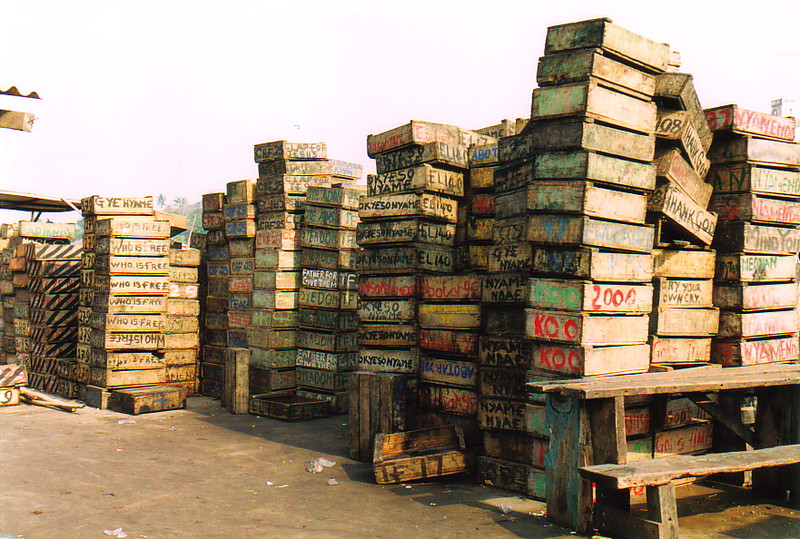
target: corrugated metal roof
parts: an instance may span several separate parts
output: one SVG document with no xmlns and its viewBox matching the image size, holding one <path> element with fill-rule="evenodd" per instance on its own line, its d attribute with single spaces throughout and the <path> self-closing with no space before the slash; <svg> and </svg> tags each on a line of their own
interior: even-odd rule
<svg viewBox="0 0 800 539">
<path fill-rule="evenodd" d="M 8 95 L 29 98 L 37 99 L 41 99 L 36 91 L 33 91 L 26 95 L 21 93 L 16 86 L 12 86 L 7 90 L 0 90 L 0 95 Z"/>
</svg>

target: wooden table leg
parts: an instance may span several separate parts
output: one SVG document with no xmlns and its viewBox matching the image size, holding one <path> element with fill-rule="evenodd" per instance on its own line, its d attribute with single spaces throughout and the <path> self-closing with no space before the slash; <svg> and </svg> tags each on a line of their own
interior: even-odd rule
<svg viewBox="0 0 800 539">
<path fill-rule="evenodd" d="M 590 533 L 593 527 L 592 508 L 592 490 L 591 483 L 580 476 L 578 471 L 580 467 L 590 464 L 589 426 L 585 403 L 577 399 L 556 394 L 548 393 L 546 404 L 546 417 L 550 432 L 549 450 L 546 456 L 547 498 L 547 516 L 550 521 L 586 535 Z"/>
<path fill-rule="evenodd" d="M 676 491 L 674 483 L 670 482 L 669 484 L 650 486 L 646 487 L 648 518 L 653 521 L 662 524 L 660 537 L 667 539 L 678 539 L 678 520 L 676 500 Z"/>
<path fill-rule="evenodd" d="M 769 447 L 780 445 L 800 443 L 800 386 L 782 386 L 760 389 L 757 393 L 757 405 L 755 431 L 758 447 Z M 796 498 L 797 485 L 800 484 L 800 466 L 793 466 L 758 469 L 753 471 L 753 490 L 772 496 L 783 497 L 787 491 L 792 491 L 792 497 Z"/>
</svg>

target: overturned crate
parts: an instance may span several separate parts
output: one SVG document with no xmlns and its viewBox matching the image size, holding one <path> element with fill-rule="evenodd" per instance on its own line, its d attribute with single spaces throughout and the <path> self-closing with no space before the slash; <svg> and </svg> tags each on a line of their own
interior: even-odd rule
<svg viewBox="0 0 800 539">
<path fill-rule="evenodd" d="M 456 425 L 441 426 L 391 434 L 376 434 L 373 465 L 376 482 L 380 484 L 390 484 L 455 474 L 467 471 L 463 431 Z"/>
</svg>

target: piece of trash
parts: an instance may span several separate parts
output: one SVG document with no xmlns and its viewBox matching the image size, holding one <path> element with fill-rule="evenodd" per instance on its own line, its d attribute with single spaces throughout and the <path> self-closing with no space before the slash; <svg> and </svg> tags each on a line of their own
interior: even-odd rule
<svg viewBox="0 0 800 539">
<path fill-rule="evenodd" d="M 332 467 L 336 465 L 336 463 L 327 459 L 323 457 L 319 457 L 313 461 L 309 462 L 306 471 L 310 473 L 320 473 L 327 467 Z"/>
<path fill-rule="evenodd" d="M 407 489 L 411 489 L 414 488 L 410 485 L 406 485 L 405 488 Z"/>
<path fill-rule="evenodd" d="M 513 509 L 513 507 L 507 504 L 502 504 L 499 506 L 499 510 L 503 515 L 510 513 Z"/>
<path fill-rule="evenodd" d="M 36 515 L 43 514 L 43 511 L 39 510 L 32 510 L 31 513 Z"/>
<path fill-rule="evenodd" d="M 266 484 L 268 486 L 272 486 L 274 483 L 271 481 L 267 481 Z"/>
<path fill-rule="evenodd" d="M 116 422 L 118 422 L 118 424 L 132 424 L 136 422 L 135 420 L 131 419 L 120 419 Z"/>
<path fill-rule="evenodd" d="M 124 450 L 125 449 L 119 448 L 115 448 L 115 451 L 120 452 Z"/>
<path fill-rule="evenodd" d="M 334 486 L 339 484 L 339 483 L 335 478 L 331 478 L 326 481 L 326 483 L 330 486 Z"/>
<path fill-rule="evenodd" d="M 119 538 L 124 538 L 128 536 L 126 532 L 125 533 L 121 527 L 120 527 L 113 530 L 104 530 L 104 535 L 109 536 L 111 536 Z"/>
<path fill-rule="evenodd" d="M 429 503 L 430 506 L 435 506 L 438 504 L 434 503 Z"/>
<path fill-rule="evenodd" d="M 290 486 L 287 484 L 283 484 L 285 485 L 281 485 L 274 487 L 277 488 L 286 488 Z"/>
</svg>

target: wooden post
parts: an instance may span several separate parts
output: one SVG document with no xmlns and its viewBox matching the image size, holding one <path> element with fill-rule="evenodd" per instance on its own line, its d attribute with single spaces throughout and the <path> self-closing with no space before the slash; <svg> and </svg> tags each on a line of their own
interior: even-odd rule
<svg viewBox="0 0 800 539">
<path fill-rule="evenodd" d="M 627 464 L 627 449 L 625 431 L 624 397 L 615 397 L 614 398 L 598 399 L 586 402 L 588 410 L 591 439 L 593 464 Z M 605 503 L 623 511 L 628 511 L 630 507 L 630 491 L 626 489 L 597 489 L 597 501 Z"/>
<path fill-rule="evenodd" d="M 232 414 L 247 414 L 249 411 L 249 376 L 250 350 L 242 348 L 231 348 L 226 351 L 224 378 L 224 405 Z"/>
<path fill-rule="evenodd" d="M 588 417 L 584 402 L 574 398 L 548 393 L 546 403 L 546 416 L 551 435 L 549 450 L 546 456 L 547 493 L 546 495 L 548 520 L 587 536 L 594 525 L 591 518 L 592 486 L 590 481 L 581 478 L 578 471 L 580 467 L 591 464 Z"/>
<path fill-rule="evenodd" d="M 666 484 L 646 487 L 648 518 L 653 521 L 663 524 L 659 537 L 665 539 L 678 539 L 678 519 L 676 501 L 675 483 L 671 482 Z"/>
</svg>

